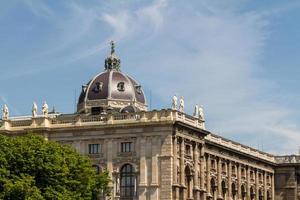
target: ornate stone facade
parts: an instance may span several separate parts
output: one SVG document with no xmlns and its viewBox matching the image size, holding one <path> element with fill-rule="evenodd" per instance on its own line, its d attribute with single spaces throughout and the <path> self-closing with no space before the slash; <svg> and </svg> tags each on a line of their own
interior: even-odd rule
<svg viewBox="0 0 300 200">
<path fill-rule="evenodd" d="M 277 169 L 277 161 L 274 156 L 217 136 L 204 129 L 203 121 L 175 110 L 169 109 L 165 110 L 111 115 L 103 115 L 95 116 L 50 114 L 46 117 L 44 116 L 3 119 L 0 131 L 5 134 L 18 135 L 31 131 L 43 135 L 48 139 L 71 145 L 83 154 L 89 155 L 95 165 L 102 169 L 106 169 L 112 174 L 113 199 L 153 199 L 157 200 L 206 199 L 275 199 L 274 173 Z M 134 189 L 132 198 L 122 198 L 121 191 L 121 168 L 127 164 L 133 165 Z M 95 152 L 89 151 L 92 144 L 99 144 L 100 148 Z M 124 144 L 130 144 L 128 151 L 122 150 Z"/>
<path fill-rule="evenodd" d="M 84 87 L 78 105 L 78 112 L 74 114 L 61 114 L 53 112 L 48 112 L 48 105 L 44 104 L 42 114 L 38 114 L 36 104 L 34 104 L 32 116 L 10 117 L 7 105 L 3 109 L 3 116 L 0 122 L 0 133 L 15 136 L 21 135 L 30 131 L 42 135 L 48 140 L 52 140 L 73 146 L 77 151 L 90 157 L 96 169 L 100 171 L 106 169 L 110 172 L 112 193 L 111 197 L 102 197 L 102 199 L 127 200 L 252 200 L 294 200 L 299 199 L 300 191 L 297 187 L 300 183 L 300 158 L 296 156 L 277 157 L 221 137 L 212 133 L 205 129 L 204 115 L 202 107 L 196 107 L 194 117 L 184 113 L 184 102 L 182 96 L 179 105 L 176 95 L 172 101 L 172 109 L 167 109 L 147 111 L 146 101 L 140 85 L 128 77 L 126 82 L 116 79 L 114 84 L 99 78 L 99 82 L 90 82 L 89 88 Z M 121 75 L 120 68 L 120 60 L 115 54 L 113 42 L 111 54 L 105 61 L 105 73 L 110 76 L 114 73 Z"/>
</svg>

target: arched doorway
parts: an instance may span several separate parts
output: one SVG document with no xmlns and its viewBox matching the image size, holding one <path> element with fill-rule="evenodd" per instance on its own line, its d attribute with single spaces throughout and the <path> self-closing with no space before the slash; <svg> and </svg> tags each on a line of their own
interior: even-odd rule
<svg viewBox="0 0 300 200">
<path fill-rule="evenodd" d="M 232 183 L 231 188 L 232 195 L 232 199 L 235 200 L 237 195 L 237 191 L 236 184 L 234 183 Z"/>
<path fill-rule="evenodd" d="M 253 200 L 255 199 L 255 195 L 254 188 L 252 186 L 250 189 L 250 199 Z"/>
<path fill-rule="evenodd" d="M 227 189 L 227 185 L 224 179 L 221 184 L 222 188 L 222 194 L 223 200 L 224 200 L 228 199 L 226 197 Z"/>
<path fill-rule="evenodd" d="M 133 166 L 129 164 L 124 164 L 120 171 L 120 198 L 125 200 L 133 200 L 133 199 L 135 195 L 135 190 L 136 180 Z"/>
<path fill-rule="evenodd" d="M 259 195 L 259 200 L 263 200 L 263 193 L 261 188 L 260 188 L 258 193 Z"/>
<path fill-rule="evenodd" d="M 241 187 L 241 192 L 242 200 L 246 200 L 246 195 L 247 193 L 245 188 L 243 184 Z"/>
<path fill-rule="evenodd" d="M 212 198 L 214 200 L 216 199 L 216 191 L 217 187 L 216 182 L 214 178 L 212 178 L 210 182 L 211 186 L 211 190 Z"/>
<path fill-rule="evenodd" d="M 189 199 L 192 198 L 192 182 L 191 184 L 192 180 L 192 174 L 190 169 L 189 166 L 186 166 L 185 171 L 185 181 L 186 191 L 184 197 L 185 195 L 185 199 Z"/>
</svg>

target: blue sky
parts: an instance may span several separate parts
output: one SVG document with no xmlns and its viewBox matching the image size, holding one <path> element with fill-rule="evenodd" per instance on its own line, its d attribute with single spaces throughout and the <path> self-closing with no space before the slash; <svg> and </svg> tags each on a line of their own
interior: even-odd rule
<svg viewBox="0 0 300 200">
<path fill-rule="evenodd" d="M 30 114 L 33 100 L 40 106 L 46 100 L 50 107 L 54 106 L 60 111 L 66 113 L 74 112 L 75 104 L 82 85 L 104 69 L 104 60 L 109 52 L 109 40 L 116 40 L 116 50 L 122 62 L 121 67 L 122 71 L 132 76 L 142 84 L 148 96 L 148 101 L 152 109 L 170 107 L 171 97 L 176 94 L 185 98 L 187 112 L 191 114 L 195 103 L 204 106 L 208 129 L 222 136 L 268 152 L 278 154 L 297 153 L 300 143 L 300 92 L 299 87 L 300 55 L 300 1 L 248 0 L 194 0 L 186 1 L 182 0 L 126 1 L 115 0 L 109 1 L 65 1 L 11 0 L 0 2 L 0 104 L 8 104 L 12 115 L 25 115 Z"/>
</svg>

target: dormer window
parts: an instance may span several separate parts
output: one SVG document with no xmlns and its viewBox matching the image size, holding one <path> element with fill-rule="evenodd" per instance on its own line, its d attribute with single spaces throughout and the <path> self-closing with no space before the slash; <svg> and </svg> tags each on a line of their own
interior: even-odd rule
<svg viewBox="0 0 300 200">
<path fill-rule="evenodd" d="M 97 82 L 96 81 L 95 86 L 93 89 L 94 92 L 97 93 L 101 92 L 103 88 L 103 83 L 101 82 Z"/>
<path fill-rule="evenodd" d="M 119 82 L 117 85 L 118 92 L 119 91 L 121 92 L 125 91 L 125 83 L 123 82 Z"/>
<path fill-rule="evenodd" d="M 141 86 L 142 85 L 135 85 L 136 91 L 139 95 L 140 94 L 142 93 Z"/>
<path fill-rule="evenodd" d="M 84 92 L 85 94 L 87 87 L 87 85 L 82 85 L 82 92 Z"/>
</svg>

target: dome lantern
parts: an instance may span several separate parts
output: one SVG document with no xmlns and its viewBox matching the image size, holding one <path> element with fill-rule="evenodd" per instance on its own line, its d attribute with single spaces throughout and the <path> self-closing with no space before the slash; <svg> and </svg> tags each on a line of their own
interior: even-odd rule
<svg viewBox="0 0 300 200">
<path fill-rule="evenodd" d="M 105 59 L 105 70 L 113 70 L 120 71 L 120 62 L 121 62 L 119 58 L 115 53 L 115 45 L 114 41 L 111 41 L 111 52 L 109 56 Z"/>
</svg>

